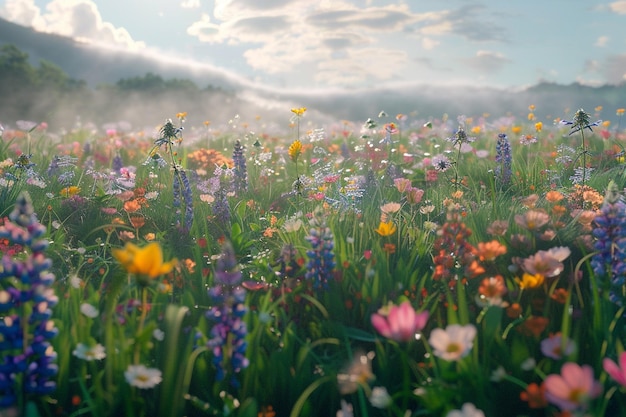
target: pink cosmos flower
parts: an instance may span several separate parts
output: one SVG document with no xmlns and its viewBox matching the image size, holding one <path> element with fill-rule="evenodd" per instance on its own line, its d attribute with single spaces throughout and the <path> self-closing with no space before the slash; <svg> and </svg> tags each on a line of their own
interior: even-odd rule
<svg viewBox="0 0 626 417">
<path fill-rule="evenodd" d="M 557 406 L 564 411 L 571 411 L 579 409 L 586 409 L 590 401 L 599 396 L 602 392 L 602 387 L 600 383 L 594 379 L 593 370 L 589 365 L 580 366 L 572 362 L 568 362 L 562 366 L 560 375 L 556 374 L 552 374 L 546 377 L 544 384 L 548 401 Z"/>
<path fill-rule="evenodd" d="M 381 309 L 376 313 L 371 316 L 371 322 L 375 329 L 383 336 L 390 339 L 401 342 L 409 341 L 414 339 L 416 334 L 423 330 L 429 317 L 429 311 L 418 313 L 414 310 L 409 301 L 405 301 L 399 306 L 391 305 Z"/>
<path fill-rule="evenodd" d="M 572 340 L 565 336 L 563 341 L 563 337 L 561 333 L 557 333 L 548 337 L 547 339 L 542 340 L 541 345 L 541 350 L 543 354 L 547 357 L 557 360 L 561 360 L 564 356 L 568 356 L 576 351 L 576 343 Z"/>
<path fill-rule="evenodd" d="M 533 275 L 540 274 L 546 277 L 554 277 L 560 274 L 564 268 L 562 261 L 566 259 L 571 253 L 570 249 L 566 247 L 556 247 L 547 251 L 541 250 L 522 261 L 522 266 L 525 271 Z"/>
<path fill-rule="evenodd" d="M 603 368 L 609 375 L 613 379 L 622 386 L 626 387 L 626 351 L 621 353 L 619 357 L 619 366 L 612 360 L 608 358 L 604 358 L 603 363 Z"/>
</svg>

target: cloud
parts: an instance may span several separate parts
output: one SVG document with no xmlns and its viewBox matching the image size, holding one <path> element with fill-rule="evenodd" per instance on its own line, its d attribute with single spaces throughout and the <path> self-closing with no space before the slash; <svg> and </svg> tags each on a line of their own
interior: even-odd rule
<svg viewBox="0 0 626 417">
<path fill-rule="evenodd" d="M 475 70 L 482 73 L 493 73 L 498 71 L 507 64 L 511 62 L 510 60 L 500 53 L 482 50 L 479 50 L 474 57 L 462 59 L 466 65 Z"/>
<path fill-rule="evenodd" d="M 607 44 L 609 40 L 609 37 L 607 36 L 600 36 L 596 41 L 594 44 L 594 46 L 601 47 L 605 47 Z"/>
<path fill-rule="evenodd" d="M 626 82 L 626 54 L 619 55 L 612 55 L 607 58 L 603 69 L 605 77 L 607 82 L 611 84 L 620 84 Z"/>
<path fill-rule="evenodd" d="M 34 0 L 7 0 L 2 11 L 2 16 L 13 22 L 32 27 L 37 31 L 64 36 L 87 42 L 124 47 L 132 50 L 143 49 L 146 43 L 135 41 L 125 28 L 116 27 L 109 22 L 105 22 L 102 18 L 96 4 L 90 0 L 54 0 L 46 5 L 46 11 L 42 13 L 41 9 L 35 5 Z"/>
<path fill-rule="evenodd" d="M 204 15 L 187 29 L 188 34 L 208 43 L 223 43 L 240 46 L 244 57 L 251 69 L 273 75 L 288 74 L 307 65 L 306 72 L 314 76 L 314 80 L 333 84 L 368 79 L 384 80 L 395 77 L 407 63 L 407 54 L 400 47 L 394 48 L 379 36 L 397 36 L 419 20 L 419 16 L 411 11 L 406 5 L 368 6 L 358 7 L 351 3 L 340 0 L 320 0 L 313 2 L 306 0 L 269 0 L 261 3 L 256 0 L 216 0 L 212 16 Z M 373 53 L 391 59 L 385 63 L 371 59 Z M 426 47 L 435 46 L 436 40 L 425 40 Z"/>
<path fill-rule="evenodd" d="M 608 6 L 610 11 L 611 11 L 618 14 L 626 14 L 626 0 L 620 0 L 610 3 Z"/>
<path fill-rule="evenodd" d="M 182 0 L 180 4 L 181 8 L 190 9 L 195 8 L 199 8 L 201 5 L 200 0 Z"/>
</svg>

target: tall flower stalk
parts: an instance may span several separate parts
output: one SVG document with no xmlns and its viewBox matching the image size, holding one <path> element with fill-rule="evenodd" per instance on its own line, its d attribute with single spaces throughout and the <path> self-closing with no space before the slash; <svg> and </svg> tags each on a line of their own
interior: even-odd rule
<svg viewBox="0 0 626 417">
<path fill-rule="evenodd" d="M 53 262 L 43 254 L 49 244 L 42 236 L 47 229 L 38 222 L 29 196 L 25 191 L 18 196 L 15 207 L 8 219 L 0 228 L 0 237 L 24 248 L 24 255 L 3 256 L 0 274 L 0 410 L 7 407 L 17 407 L 18 415 L 26 415 L 25 410 L 27 402 L 32 398 L 50 394 L 55 390 L 56 384 L 53 379 L 58 369 L 55 363 L 56 355 L 50 341 L 58 332 L 51 318 L 53 308 L 59 300 L 51 287 L 56 279 L 50 271 Z"/>
<path fill-rule="evenodd" d="M 293 188 L 297 195 L 301 195 L 303 186 L 302 182 L 301 182 L 298 170 L 298 159 L 302 152 L 302 144 L 300 140 L 300 120 L 303 116 L 306 111 L 306 107 L 294 108 L 290 111 L 295 114 L 292 118 L 292 123 L 295 119 L 296 127 L 296 138 L 289 147 L 288 152 L 290 159 L 294 162 L 295 166 L 296 176 L 296 180 Z"/>
<path fill-rule="evenodd" d="M 173 172 L 173 205 L 176 209 L 176 213 L 182 217 L 182 222 L 178 221 L 178 225 L 182 231 L 189 232 L 193 223 L 193 194 L 190 183 L 185 170 L 180 164 L 180 159 L 177 160 L 177 152 L 174 148 L 175 145 L 180 145 L 183 139 L 182 134 L 184 128 L 183 124 L 187 113 L 178 113 L 179 127 L 176 127 L 170 119 L 160 128 L 159 137 L 155 142 L 149 153 L 149 158 L 147 162 L 151 162 L 160 167 L 169 164 Z M 169 158 L 169 162 L 166 162 L 159 153 L 160 149 Z"/>
<path fill-rule="evenodd" d="M 593 169 L 591 168 L 587 168 L 587 154 L 589 153 L 585 137 L 585 129 L 589 129 L 593 133 L 592 126 L 598 126 L 602 123 L 602 119 L 592 123 L 589 114 L 582 109 L 578 109 L 571 121 L 565 120 L 561 121 L 561 124 L 568 125 L 570 126 L 570 131 L 567 136 L 570 136 L 579 131 L 581 135 L 581 144 L 579 156 L 582 156 L 582 160 L 581 173 L 580 177 L 575 174 L 572 178 L 575 183 L 580 183 L 584 186 L 589 174 Z"/>
<path fill-rule="evenodd" d="M 242 279 L 242 274 L 239 268 L 232 245 L 228 242 L 223 245 L 221 257 L 217 261 L 215 272 L 214 286 L 209 289 L 208 293 L 213 304 L 205 316 L 213 323 L 210 333 L 210 339 L 207 343 L 213 354 L 213 363 L 216 369 L 216 379 L 221 382 L 229 374 L 231 385 L 235 387 L 241 386 L 236 376 L 249 365 L 249 360 L 245 357 L 247 345 L 246 339 L 247 329 L 244 317 L 247 310 L 245 304 L 246 290 L 240 286 Z"/>
<path fill-rule="evenodd" d="M 511 146 L 506 134 L 499 134 L 496 145 L 496 163 L 498 164 L 495 171 L 496 179 L 503 188 L 510 184 L 512 173 L 512 163 Z"/>
<path fill-rule="evenodd" d="M 335 265 L 333 249 L 334 247 L 334 240 L 333 235 L 326 223 L 324 217 L 322 210 L 318 208 L 314 212 L 311 221 L 311 228 L 306 239 L 311 245 L 311 249 L 306 252 L 309 259 L 307 265 L 305 278 L 311 281 L 314 289 L 327 289 L 329 281 L 332 277 Z"/>
<path fill-rule="evenodd" d="M 464 144 L 468 144 L 474 142 L 476 138 L 474 137 L 468 136 L 463 127 L 459 126 L 458 130 L 451 136 L 446 139 L 446 141 L 452 143 L 452 145 L 456 147 L 456 153 L 457 151 L 456 159 L 454 163 L 454 184 L 455 190 L 458 190 L 460 182 L 459 181 L 458 166 L 462 150 Z"/>
</svg>

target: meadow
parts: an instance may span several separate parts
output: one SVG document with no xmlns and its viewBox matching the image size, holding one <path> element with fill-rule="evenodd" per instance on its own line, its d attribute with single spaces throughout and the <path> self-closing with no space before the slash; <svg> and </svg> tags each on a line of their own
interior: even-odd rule
<svg viewBox="0 0 626 417">
<path fill-rule="evenodd" d="M 360 124 L 343 121 L 319 127 L 303 108 L 286 109 L 283 130 L 269 129 L 257 118 L 236 117 L 221 124 L 186 125 L 187 113 L 178 113 L 152 131 L 123 125 L 77 125 L 55 133 L 42 122 L 19 121 L 0 127 L 0 416 L 292 416 L 440 416 L 444 417 L 537 416 L 616 416 L 626 414 L 626 286 L 626 170 L 624 109 L 565 110 L 558 119 L 538 120 L 532 103 L 527 114 L 497 118 L 488 115 L 421 117 L 414 115 L 375 115 Z"/>
</svg>

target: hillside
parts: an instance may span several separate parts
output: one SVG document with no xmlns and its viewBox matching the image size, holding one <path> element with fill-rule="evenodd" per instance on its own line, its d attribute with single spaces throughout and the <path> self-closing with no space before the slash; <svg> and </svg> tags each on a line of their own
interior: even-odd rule
<svg viewBox="0 0 626 417">
<path fill-rule="evenodd" d="M 415 112 L 424 118 L 439 117 L 444 113 L 454 116 L 461 114 L 476 116 L 488 113 L 493 117 L 511 115 L 525 117 L 529 103 L 537 106 L 537 116 L 541 119 L 570 116 L 573 110 L 581 107 L 590 110 L 600 105 L 609 110 L 626 106 L 626 85 L 593 87 L 576 84 L 568 85 L 544 83 L 515 91 L 506 91 L 492 88 L 435 86 L 424 82 L 399 86 L 374 86 L 370 89 L 321 91 L 285 91 L 256 84 L 207 65 L 192 65 L 176 59 L 168 60 L 144 54 L 103 48 L 76 42 L 68 38 L 41 33 L 0 19 L 0 45 L 13 44 L 28 55 L 31 65 L 37 66 L 41 60 L 55 64 L 72 79 L 84 81 L 91 94 L 90 101 L 98 104 L 95 108 L 83 102 L 73 105 L 71 112 L 84 110 L 86 119 L 95 117 L 101 124 L 107 120 L 124 119 L 136 123 L 150 123 L 174 112 L 189 111 L 191 122 L 199 123 L 207 119 L 224 122 L 237 114 L 248 120 L 259 114 L 266 120 L 287 121 L 289 116 L 288 109 L 294 106 L 305 106 L 312 110 L 306 114 L 317 122 L 344 120 L 361 122 L 383 110 L 390 114 Z M 191 80 L 202 93 L 192 96 L 180 92 L 158 97 L 135 94 L 126 98 L 124 103 L 112 103 L 113 98 L 103 92 L 102 86 L 115 85 L 119 80 L 143 76 L 148 73 L 156 74 L 164 79 Z M 60 110 L 57 105 L 54 110 L 58 117 Z"/>
</svg>

